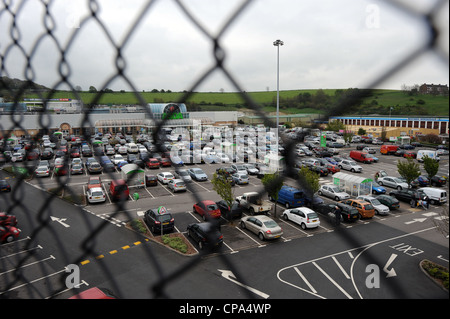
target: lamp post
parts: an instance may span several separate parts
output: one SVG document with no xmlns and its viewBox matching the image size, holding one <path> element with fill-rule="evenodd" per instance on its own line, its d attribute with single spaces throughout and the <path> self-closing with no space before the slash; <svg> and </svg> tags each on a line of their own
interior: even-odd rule
<svg viewBox="0 0 450 319">
<path fill-rule="evenodd" d="M 277 153 L 278 151 L 278 140 L 279 120 L 279 48 L 284 45 L 284 42 L 278 39 L 279 40 L 274 41 L 273 44 L 273 45 L 277 47 L 277 104 L 276 119 L 276 123 L 277 141 Z"/>
</svg>

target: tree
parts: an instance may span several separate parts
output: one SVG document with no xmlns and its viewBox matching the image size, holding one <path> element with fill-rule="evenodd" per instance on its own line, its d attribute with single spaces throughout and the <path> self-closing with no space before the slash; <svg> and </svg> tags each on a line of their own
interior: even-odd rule
<svg viewBox="0 0 450 319">
<path fill-rule="evenodd" d="M 423 164 L 424 168 L 428 175 L 429 180 L 430 179 L 437 174 L 439 167 L 439 163 L 436 159 L 428 157 L 429 156 L 424 156 L 423 159 Z"/>
<path fill-rule="evenodd" d="M 89 89 L 89 93 L 96 93 L 97 91 L 97 90 L 94 86 L 90 86 Z"/>
<path fill-rule="evenodd" d="M 312 206 L 313 198 L 314 194 L 319 190 L 320 186 L 319 181 L 320 175 L 317 173 L 312 171 L 306 167 L 302 167 L 298 172 L 299 177 L 299 181 L 302 186 L 308 200 L 309 200 Z"/>
<path fill-rule="evenodd" d="M 408 160 L 402 162 L 399 159 L 397 166 L 398 172 L 400 176 L 404 178 L 409 186 L 410 188 L 411 186 L 411 182 L 420 176 L 420 168 L 419 164 L 414 162 L 411 158 L 406 159 Z"/>
<path fill-rule="evenodd" d="M 283 179 L 279 174 L 275 173 L 273 174 L 265 174 L 261 181 L 265 189 L 268 194 L 268 196 L 274 199 L 275 203 L 277 202 L 278 198 L 278 194 L 281 189 L 283 185 Z M 274 206 L 274 217 L 276 217 L 276 204 Z"/>
<path fill-rule="evenodd" d="M 214 192 L 215 190 L 219 196 L 226 202 L 229 207 L 231 207 L 234 200 L 234 190 L 230 183 L 227 179 L 222 176 L 221 176 L 216 173 L 214 173 L 212 180 L 213 188 Z"/>
<path fill-rule="evenodd" d="M 361 135 L 365 135 L 366 134 L 366 130 L 362 129 L 364 128 L 359 128 L 358 131 L 358 133 L 356 134 Z"/>
</svg>

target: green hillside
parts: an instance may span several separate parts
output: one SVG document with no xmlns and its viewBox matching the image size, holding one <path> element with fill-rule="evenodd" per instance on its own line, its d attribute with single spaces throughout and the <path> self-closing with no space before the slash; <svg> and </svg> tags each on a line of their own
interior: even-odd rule
<svg viewBox="0 0 450 319">
<path fill-rule="evenodd" d="M 248 110 L 248 105 L 239 93 L 227 93 L 209 92 L 193 93 L 188 100 L 181 101 L 184 94 L 180 92 L 141 92 L 137 93 L 129 92 L 114 92 L 110 93 L 103 93 L 96 104 L 115 105 L 127 105 L 139 103 L 138 95 L 147 103 L 185 102 L 189 110 L 194 111 L 203 110 L 207 111 L 230 110 L 239 110 L 244 111 Z M 391 111 L 391 115 L 406 115 L 449 116 L 449 96 L 419 95 L 409 95 L 399 90 L 373 90 L 371 96 L 365 99 L 359 107 L 352 111 L 353 116 L 356 113 L 363 115 L 372 114 L 386 115 Z M 317 90 L 298 90 L 280 91 L 280 112 L 293 114 L 300 113 L 319 113 L 327 110 L 335 104 L 340 94 L 346 90 L 321 89 Z M 272 112 L 276 110 L 276 91 L 266 92 L 248 92 L 249 96 L 266 112 Z M 85 104 L 91 104 L 98 93 L 80 92 L 79 95 Z M 53 94 L 50 98 L 78 98 L 71 92 L 60 91 Z M 40 98 L 35 94 L 28 94 L 26 98 Z"/>
</svg>

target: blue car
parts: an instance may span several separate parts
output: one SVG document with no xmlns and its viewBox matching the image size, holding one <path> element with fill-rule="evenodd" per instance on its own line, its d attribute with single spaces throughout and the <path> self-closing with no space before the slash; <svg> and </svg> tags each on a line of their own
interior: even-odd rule
<svg viewBox="0 0 450 319">
<path fill-rule="evenodd" d="M 376 181 L 372 182 L 372 194 L 378 194 L 376 195 L 384 194 L 386 193 L 386 189 L 382 186 L 381 186 L 376 182 L 374 182 Z"/>
</svg>

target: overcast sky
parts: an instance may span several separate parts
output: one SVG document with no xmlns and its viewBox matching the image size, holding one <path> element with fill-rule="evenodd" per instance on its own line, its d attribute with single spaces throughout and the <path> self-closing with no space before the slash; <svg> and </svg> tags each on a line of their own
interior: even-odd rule
<svg viewBox="0 0 450 319">
<path fill-rule="evenodd" d="M 279 38 L 285 42 L 280 48 L 280 90 L 349 88 L 366 86 L 384 72 L 424 43 L 427 34 L 425 25 L 420 21 L 381 1 L 344 0 L 255 0 L 243 10 L 218 41 L 225 51 L 225 67 L 244 91 L 276 90 L 277 49 L 272 43 Z M 125 73 L 137 91 L 159 89 L 178 91 L 186 90 L 215 64 L 212 41 L 190 21 L 175 2 L 170 0 L 160 0 L 153 2 L 122 50 L 125 62 Z M 116 73 L 114 45 L 122 44 L 130 28 L 148 3 L 143 0 L 110 0 L 98 1 L 98 17 L 110 32 L 114 46 L 94 18 L 80 24 L 90 12 L 87 0 L 56 0 L 48 6 L 54 20 L 45 19 L 62 49 L 67 47 L 72 34 L 76 31 L 76 36 L 69 49 L 66 58 L 70 66 L 69 82 L 86 90 L 92 85 L 99 89 Z M 59 79 L 60 49 L 51 36 L 45 35 L 44 18 L 45 9 L 40 0 L 12 1 L 10 8 L 16 15 L 17 30 L 11 29 L 13 19 L 2 3 L 0 7 L 0 54 L 3 59 L 1 75 L 23 79 L 27 63 L 23 52 L 16 47 L 11 47 L 13 34 L 28 55 L 35 50 L 31 63 L 35 82 L 52 88 Z M 377 87 L 401 90 L 402 83 L 408 85 L 430 83 L 448 84 L 448 66 L 433 53 L 428 53 Z M 207 30 L 208 34 L 215 37 L 232 14 L 242 4 L 241 0 L 188 0 L 182 2 Z M 233 84 L 217 69 L 197 87 L 195 91 L 237 91 Z M 438 16 L 439 27 L 445 31 L 441 38 L 440 47 L 449 56 L 448 3 Z M 414 9 L 425 13 L 436 1 L 430 0 L 414 0 Z M 127 91 L 132 89 L 122 78 L 106 85 L 110 89 Z M 36 46 L 36 40 L 43 35 L 43 39 Z M 57 89 L 67 89 L 66 85 Z"/>
</svg>

